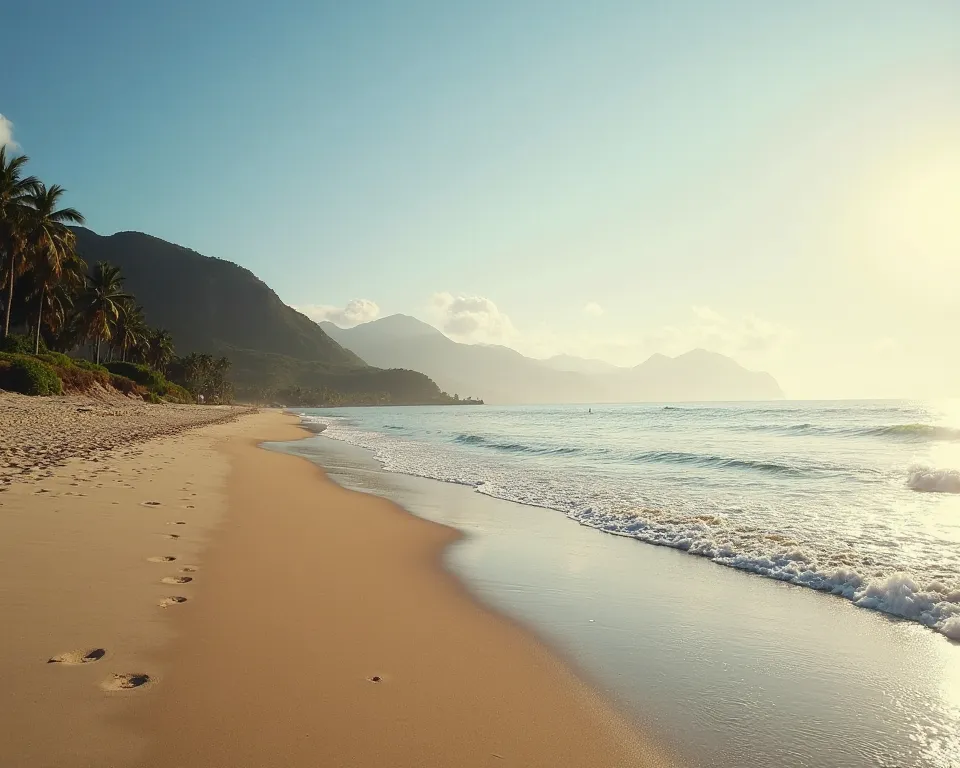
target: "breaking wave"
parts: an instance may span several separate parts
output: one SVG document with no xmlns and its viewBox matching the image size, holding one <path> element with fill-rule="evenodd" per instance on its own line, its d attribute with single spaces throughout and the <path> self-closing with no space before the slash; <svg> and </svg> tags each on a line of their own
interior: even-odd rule
<svg viewBox="0 0 960 768">
<path fill-rule="evenodd" d="M 916 467 L 911 469 L 906 485 L 911 489 L 919 492 L 946 493 L 956 494 L 960 492 L 960 470 L 938 470 L 922 467 Z"/>
<path fill-rule="evenodd" d="M 508 453 L 552 455 L 570 455 L 582 452 L 579 448 L 567 446 L 541 446 L 531 445 L 519 442 L 507 442 L 491 440 L 482 436 L 473 434 L 459 434 L 453 441 L 462 445 L 478 446 Z"/>
<path fill-rule="evenodd" d="M 705 454 L 700 454 L 670 451 L 651 451 L 636 455 L 633 460 L 641 462 L 668 463 L 687 465 L 710 466 L 725 469 L 737 469 L 770 472 L 799 476 L 804 474 L 804 470 L 796 467 L 778 463 L 741 459 Z"/>
<path fill-rule="evenodd" d="M 932 538 L 923 512 L 930 504 L 955 502 L 951 499 L 909 493 L 960 494 L 960 471 L 915 465 L 905 469 L 885 469 L 883 464 L 857 466 L 841 464 L 851 453 L 846 440 L 837 454 L 824 453 L 820 441 L 787 462 L 773 452 L 769 460 L 748 459 L 711 451 L 637 450 L 644 440 L 657 437 L 656 427 L 639 438 L 632 426 L 615 452 L 605 453 L 612 439 L 605 433 L 591 443 L 564 423 L 544 428 L 535 440 L 506 438 L 515 431 L 512 422 L 482 434 L 428 425 L 420 439 L 362 429 L 344 419 L 307 416 L 305 420 L 327 423 L 326 436 L 370 449 L 386 470 L 470 486 L 480 493 L 512 502 L 555 509 L 585 526 L 714 560 L 717 564 L 843 597 L 855 605 L 917 622 L 960 641 L 960 553 L 946 538 Z M 906 439 L 931 439 L 928 425 L 918 423 L 858 430 L 863 440 L 876 435 Z M 637 473 L 636 462 L 685 466 L 684 484 L 662 482 L 663 473 Z M 811 470 L 822 469 L 810 494 L 805 496 L 797 475 L 811 475 Z M 895 504 L 899 514 L 888 523 L 875 511 L 893 509 Z M 904 456 L 906 449 L 890 444 L 883 456 Z M 572 457 L 561 464 L 531 457 Z M 742 445 L 743 432 L 725 447 Z M 720 477 L 720 483 L 708 486 L 705 478 Z M 908 494 L 914 501 L 891 496 L 897 493 Z M 456 450 L 455 445 L 477 450 Z"/>
</svg>

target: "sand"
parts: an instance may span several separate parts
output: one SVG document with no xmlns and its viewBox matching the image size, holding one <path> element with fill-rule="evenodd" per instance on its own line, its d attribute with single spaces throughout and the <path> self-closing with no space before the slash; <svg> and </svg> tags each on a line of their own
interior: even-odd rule
<svg viewBox="0 0 960 768">
<path fill-rule="evenodd" d="M 453 530 L 411 516 L 385 500 L 341 489 L 307 461 L 256 447 L 262 439 L 294 439 L 304 434 L 286 416 L 268 412 L 148 441 L 129 456 L 105 455 L 97 462 L 71 460 L 40 479 L 15 481 L 0 497 L 0 608 L 5 627 L 0 640 L 0 764 L 24 766 L 547 766 L 629 766 L 666 764 L 666 759 L 527 631 L 479 606 L 440 565 L 442 552 L 458 537 Z"/>
</svg>

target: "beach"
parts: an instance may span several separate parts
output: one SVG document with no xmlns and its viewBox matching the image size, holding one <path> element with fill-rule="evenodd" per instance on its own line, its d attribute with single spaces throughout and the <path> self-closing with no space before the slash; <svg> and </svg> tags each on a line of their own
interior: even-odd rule
<svg viewBox="0 0 960 768">
<path fill-rule="evenodd" d="M 0 497 L 0 608 L 7 628 L 0 641 L 0 741 L 5 764 L 30 766 L 413 765 L 665 765 L 670 758 L 526 629 L 480 605 L 443 566 L 443 552 L 460 537 L 453 529 L 416 518 L 387 500 L 342 489 L 306 460 L 258 448 L 259 442 L 304 438 L 294 418 L 277 413 L 120 406 L 101 417 L 133 437 L 121 440 L 77 425 L 103 404 L 85 405 L 63 398 L 41 401 L 35 421 L 23 398 L 2 405 L 19 410 L 3 424 L 3 443 L 17 470 Z M 28 449 L 28 441 L 58 425 L 56 409 L 71 423 L 70 448 Z M 55 436 L 44 437 L 51 446 L 69 442 Z"/>
<path fill-rule="evenodd" d="M 729 567 L 671 546 L 658 546 L 576 522 L 558 509 L 493 496 L 514 496 L 521 487 L 548 493 L 590 483 L 617 458 L 606 451 L 596 471 L 583 472 L 569 454 L 558 454 L 564 465 L 545 478 L 544 471 L 557 455 L 516 450 L 520 444 L 545 449 L 554 445 L 537 409 L 505 409 L 501 416 L 491 406 L 478 413 L 395 409 L 310 412 L 305 418 L 329 426 L 313 439 L 268 446 L 312 459 L 343 486 L 388 498 L 418 516 L 458 529 L 465 536 L 446 551 L 445 564 L 481 602 L 520 622 L 576 667 L 578 674 L 658 742 L 673 746 L 684 764 L 702 766 L 766 765 L 861 768 L 879 766 L 957 768 L 960 745 L 960 644 L 920 623 L 877 610 L 866 610 L 839 595 Z M 694 469 L 677 475 L 659 467 L 645 475 L 661 485 L 657 496 L 672 503 L 699 484 Z M 563 418 L 564 445 L 577 446 L 596 417 L 579 428 L 575 418 Z M 718 478 L 703 477 L 715 496 L 738 482 L 744 471 L 736 467 Z M 639 439 L 681 441 L 683 433 L 665 423 Z M 636 467 L 616 477 L 599 476 L 602 485 L 611 491 L 642 472 Z M 717 429 L 698 422 L 693 440 L 716 441 Z M 475 448 L 455 438 L 467 431 L 486 436 L 487 442 Z M 950 509 L 953 496 L 924 496 L 921 501 Z M 464 469 L 491 481 L 482 488 L 465 482 Z M 523 421 L 533 414 L 540 429 L 521 436 Z M 357 430 L 366 420 L 381 425 L 382 436 Z M 508 434 L 496 435 L 494 420 L 506 419 Z M 908 496 L 915 491 L 891 484 L 891 493 Z M 888 523 L 911 519 L 902 508 Z M 615 445 L 613 429 L 606 428 L 606 447 Z M 375 445 L 375 450 L 343 440 L 347 437 Z M 502 457 L 517 453 L 513 472 Z M 396 427 L 413 424 L 417 431 L 412 435 Z M 427 441 L 454 437 L 441 447 Z"/>
</svg>

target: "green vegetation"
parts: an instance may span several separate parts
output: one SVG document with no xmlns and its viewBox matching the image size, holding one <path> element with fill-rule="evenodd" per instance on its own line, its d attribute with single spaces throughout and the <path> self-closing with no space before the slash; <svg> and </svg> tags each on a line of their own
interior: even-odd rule
<svg viewBox="0 0 960 768">
<path fill-rule="evenodd" d="M 444 404 L 454 402 L 424 374 L 408 370 L 386 370 L 370 367 L 327 335 L 315 322 L 283 303 L 273 291 L 249 271 L 227 261 L 206 256 L 142 233 L 122 232 L 105 238 L 85 229 L 75 229 L 78 251 L 89 261 L 105 261 L 120 266 L 130 291 L 142 302 L 147 322 L 170 330 L 179 350 L 229 360 L 233 394 L 239 399 L 256 402 L 282 402 L 297 391 L 305 403 L 367 404 L 374 402 L 401 404 Z M 204 374 L 170 362 L 171 377 L 209 399 L 209 393 L 218 389 L 216 383 L 206 383 Z M 160 371 L 167 369 L 147 354 L 143 361 Z"/>
<path fill-rule="evenodd" d="M 48 364 L 31 356 L 20 354 L 0 353 L 0 388 L 28 395 L 52 395 L 61 394 L 63 390 L 62 383 L 55 370 Z"/>
<path fill-rule="evenodd" d="M 83 223 L 83 216 L 74 209 L 59 207 L 64 189 L 24 175 L 27 157 L 8 157 L 6 148 L 0 147 L 0 286 L 3 290 L 3 332 L 0 338 L 0 388 L 32 395 L 58 394 L 64 391 L 89 391 L 97 385 L 154 402 L 196 402 L 200 395 L 207 401 L 228 402 L 232 388 L 226 377 L 229 361 L 215 361 L 210 373 L 170 382 L 164 374 L 176 359 L 172 336 L 167 330 L 147 327 L 142 308 L 124 287 L 124 277 L 118 266 L 100 260 L 90 271 L 78 252 L 76 232 L 67 225 Z M 90 354 L 92 361 L 65 353 Z M 188 362 L 179 367 L 186 372 L 194 371 Z M 26 334 L 10 333 L 15 328 L 26 328 Z"/>
<path fill-rule="evenodd" d="M 112 361 L 107 363 L 102 367 L 113 376 L 124 378 L 142 387 L 145 391 L 145 399 L 151 402 L 167 402 L 191 403 L 196 401 L 198 392 L 190 390 L 168 380 L 163 374 L 147 365 L 121 361 Z M 228 402 L 226 397 L 204 399 L 220 402 Z"/>
<path fill-rule="evenodd" d="M 78 226 L 84 219 L 75 209 L 60 207 L 64 189 L 26 176 L 26 157 L 10 157 L 0 148 L 0 302 L 3 306 L 2 347 L 7 352 L 34 356 L 54 371 L 68 392 L 100 385 L 147 398 L 186 402 L 229 402 L 234 395 L 259 402 L 298 399 L 305 404 L 439 404 L 455 402 L 424 374 L 409 370 L 384 370 L 373 368 L 332 339 L 311 319 L 284 304 L 274 292 L 248 270 L 141 233 L 124 232 L 105 238 Z M 174 339 L 183 356 L 175 355 Z"/>
</svg>

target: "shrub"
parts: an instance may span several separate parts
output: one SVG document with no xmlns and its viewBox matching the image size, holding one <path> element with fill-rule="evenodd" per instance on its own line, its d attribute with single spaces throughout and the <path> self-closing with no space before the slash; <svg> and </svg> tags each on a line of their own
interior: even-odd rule
<svg viewBox="0 0 960 768">
<path fill-rule="evenodd" d="M 0 339 L 0 352 L 15 354 L 32 355 L 34 351 L 34 342 L 27 335 L 9 334 L 7 337 Z"/>
<path fill-rule="evenodd" d="M 62 353 L 50 351 L 42 352 L 35 357 L 54 366 L 65 368 L 73 367 L 77 361 Z"/>
<path fill-rule="evenodd" d="M 165 402 L 162 398 L 152 391 L 148 391 L 142 396 L 145 401 L 154 404 L 162 404 Z"/>
<path fill-rule="evenodd" d="M 163 396 L 167 401 L 186 404 L 195 403 L 196 399 L 193 394 L 183 387 L 174 383 L 168 382 Z"/>
<path fill-rule="evenodd" d="M 71 359 L 71 362 L 75 365 L 86 370 L 93 371 L 104 374 L 109 374 L 108 370 L 105 366 L 83 359 Z"/>
<path fill-rule="evenodd" d="M 45 362 L 26 355 L 8 353 L 0 356 L 0 389 L 16 392 L 27 395 L 57 395 L 62 393 L 62 382 L 53 368 Z"/>
<path fill-rule="evenodd" d="M 113 373 L 130 379 L 154 391 L 163 390 L 166 381 L 160 373 L 144 365 L 119 361 L 113 361 L 105 364 L 106 369 Z"/>
</svg>

